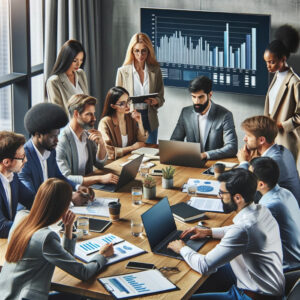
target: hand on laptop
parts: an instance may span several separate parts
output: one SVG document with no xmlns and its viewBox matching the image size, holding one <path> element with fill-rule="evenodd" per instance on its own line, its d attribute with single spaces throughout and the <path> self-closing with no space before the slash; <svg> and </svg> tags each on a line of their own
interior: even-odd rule
<svg viewBox="0 0 300 300">
<path fill-rule="evenodd" d="M 117 184 L 119 179 L 119 178 L 120 177 L 112 173 L 111 173 L 104 175 L 100 175 L 99 178 L 99 182 L 105 184 L 110 184 L 108 183 Z"/>
<path fill-rule="evenodd" d="M 168 248 L 174 251 L 174 252 L 179 254 L 181 249 L 182 248 L 186 245 L 185 244 L 182 240 L 177 240 L 170 242 L 167 247 Z"/>
<path fill-rule="evenodd" d="M 190 239 L 195 240 L 193 239 L 198 239 L 213 235 L 211 229 L 201 229 L 197 227 L 192 227 L 192 228 L 185 230 L 180 236 L 180 238 L 183 238 L 189 234 L 194 234 L 192 235 L 191 235 Z"/>
</svg>

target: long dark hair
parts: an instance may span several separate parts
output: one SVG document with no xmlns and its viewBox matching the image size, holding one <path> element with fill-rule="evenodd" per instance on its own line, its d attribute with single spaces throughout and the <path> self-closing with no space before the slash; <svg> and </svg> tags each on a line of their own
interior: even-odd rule
<svg viewBox="0 0 300 300">
<path fill-rule="evenodd" d="M 105 117 L 106 116 L 110 116 L 114 113 L 114 109 L 111 106 L 112 103 L 114 106 L 119 99 L 124 93 L 128 95 L 129 95 L 128 91 L 124 88 L 119 86 L 115 87 L 112 87 L 108 92 L 106 96 L 103 110 L 101 118 Z"/>
<path fill-rule="evenodd" d="M 299 46 L 300 39 L 299 34 L 297 30 L 291 26 L 286 24 L 278 28 L 276 32 L 275 33 L 275 40 L 274 40 L 270 43 L 266 49 L 267 50 L 272 53 L 275 54 L 278 59 L 282 59 L 284 56 L 288 59 L 291 53 L 295 53 L 297 50 Z"/>
<path fill-rule="evenodd" d="M 79 41 L 75 40 L 67 40 L 69 41 L 65 42 L 61 48 L 53 68 L 50 75 L 58 75 L 63 73 L 67 71 L 75 58 L 79 52 L 83 52 L 84 53 L 83 62 L 81 66 L 84 67 L 84 66 L 86 55 L 85 51 L 82 45 Z"/>
<path fill-rule="evenodd" d="M 7 262 L 16 262 L 22 259 L 29 242 L 32 236 L 37 230 L 55 223 L 60 219 L 67 210 L 71 201 L 72 195 L 72 188 L 70 184 L 62 180 L 55 178 L 50 178 L 41 185 L 38 190 L 30 212 L 17 226 L 12 235 L 8 245 L 5 258 Z"/>
</svg>

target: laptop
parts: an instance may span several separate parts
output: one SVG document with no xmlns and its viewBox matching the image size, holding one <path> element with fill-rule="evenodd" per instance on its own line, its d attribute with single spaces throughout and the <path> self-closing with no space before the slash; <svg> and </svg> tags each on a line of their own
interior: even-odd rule
<svg viewBox="0 0 300 300">
<path fill-rule="evenodd" d="M 171 257 L 183 260 L 180 254 L 178 254 L 167 248 L 167 246 L 171 241 L 179 239 L 180 234 L 183 232 L 177 229 L 167 197 L 165 197 L 158 203 L 144 213 L 141 216 L 148 239 L 150 247 L 153 253 Z M 193 234 L 189 234 L 191 235 L 186 236 L 183 240 L 189 247 L 196 251 L 197 251 L 207 242 L 208 238 L 206 238 L 195 240 L 190 240 L 189 237 Z"/>
<path fill-rule="evenodd" d="M 130 161 L 123 166 L 120 174 L 118 183 L 116 184 L 95 184 L 91 186 L 91 188 L 110 192 L 114 192 L 135 178 L 137 174 L 144 155 L 141 155 L 136 158 Z"/>
<path fill-rule="evenodd" d="M 206 164 L 206 160 L 201 159 L 201 151 L 199 143 L 195 143 L 179 141 L 167 140 L 159 140 L 159 144 L 160 162 L 164 164 L 183 166 L 190 167 L 202 167 Z"/>
</svg>

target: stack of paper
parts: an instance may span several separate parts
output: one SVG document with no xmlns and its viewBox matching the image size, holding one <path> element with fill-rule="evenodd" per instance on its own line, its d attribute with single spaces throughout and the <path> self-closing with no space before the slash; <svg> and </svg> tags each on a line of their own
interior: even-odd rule
<svg viewBox="0 0 300 300">
<path fill-rule="evenodd" d="M 224 212 L 223 209 L 223 205 L 221 200 L 219 199 L 208 198 L 196 197 L 191 197 L 191 198 L 187 203 L 191 206 L 199 210 L 203 211 L 220 212 Z"/>
</svg>

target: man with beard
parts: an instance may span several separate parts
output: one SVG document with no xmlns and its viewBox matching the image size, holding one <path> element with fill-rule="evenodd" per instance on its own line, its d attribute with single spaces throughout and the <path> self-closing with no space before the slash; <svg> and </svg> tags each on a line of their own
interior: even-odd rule
<svg viewBox="0 0 300 300">
<path fill-rule="evenodd" d="M 184 141 L 185 138 L 187 142 L 199 143 L 200 145 L 202 159 L 210 159 L 214 160 L 227 157 L 234 157 L 237 152 L 237 138 L 232 113 L 223 107 L 214 103 L 211 99 L 212 95 L 212 82 L 208 77 L 200 76 L 191 81 L 189 88 L 192 97 L 193 105 L 185 107 L 182 110 L 176 126 L 170 140 Z"/>
<path fill-rule="evenodd" d="M 300 206 L 300 182 L 295 160 L 291 152 L 283 146 L 275 143 L 275 139 L 278 133 L 278 128 L 275 122 L 270 118 L 266 116 L 254 116 L 243 121 L 241 127 L 245 133 L 244 140 L 245 144 L 243 148 L 239 150 L 237 155 L 240 162 L 240 167 L 247 169 L 249 168 L 249 163 L 254 156 L 266 156 L 272 158 L 278 165 L 280 173 L 278 183 L 282 187 L 288 189 L 295 196 Z"/>
<path fill-rule="evenodd" d="M 56 104 L 48 103 L 41 103 L 32 107 L 26 114 L 24 120 L 24 124 L 26 129 L 32 138 L 25 144 L 24 148 L 27 160 L 22 170 L 18 175 L 22 183 L 35 195 L 40 185 L 46 180 L 53 177 L 61 179 L 69 183 L 75 192 L 73 193 L 72 200 L 75 205 L 81 205 L 94 198 L 94 194 L 93 190 L 83 186 L 78 185 L 74 182 L 67 179 L 60 171 L 56 162 L 56 153 L 55 149 L 58 142 L 58 136 L 60 132 L 60 128 L 64 127 L 68 122 L 68 117 L 62 108 Z"/>
<path fill-rule="evenodd" d="M 258 205 L 253 202 L 257 186 L 257 180 L 254 174 L 247 170 L 238 168 L 221 174 L 218 178 L 220 185 L 219 196 L 223 202 L 224 213 L 236 212 L 232 225 L 219 228 L 202 229 L 195 227 L 184 231 L 181 236 L 182 239 L 188 234 L 192 233 L 191 239 L 203 238 L 209 236 L 221 240 L 217 246 L 205 255 L 199 254 L 184 244 L 182 240 L 173 241 L 167 247 L 181 254 L 185 261 L 196 271 L 204 275 L 212 274 L 200 289 L 191 299 L 256 299 L 260 300 L 281 299 L 284 292 L 284 279 L 282 263 L 282 248 L 278 225 L 271 213 L 266 207 Z"/>
<path fill-rule="evenodd" d="M 71 118 L 69 125 L 64 130 L 58 144 L 57 151 L 57 163 L 62 173 L 69 179 L 79 184 L 87 185 L 87 186 L 98 183 L 108 184 L 111 183 L 116 184 L 118 181 L 118 176 L 111 173 L 104 175 L 92 175 L 93 170 L 93 166 L 99 169 L 103 168 L 103 164 L 106 159 L 106 148 L 100 132 L 93 128 L 96 120 L 95 113 L 96 98 L 82 94 L 72 95 L 68 102 L 68 107 Z"/>
<path fill-rule="evenodd" d="M 33 194 L 19 181 L 17 174 L 23 167 L 27 160 L 24 149 L 25 139 L 23 135 L 7 131 L 0 131 L 0 238 L 7 238 L 8 234 L 16 215 L 18 203 L 25 205 L 30 210 L 33 200 Z"/>
</svg>

